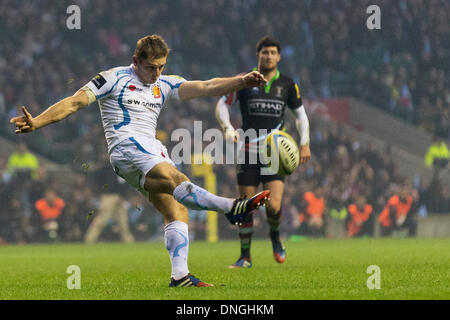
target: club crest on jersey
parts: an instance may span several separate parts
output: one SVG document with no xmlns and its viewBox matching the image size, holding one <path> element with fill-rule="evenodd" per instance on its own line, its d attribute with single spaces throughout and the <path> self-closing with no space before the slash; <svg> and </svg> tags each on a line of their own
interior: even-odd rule
<svg viewBox="0 0 450 320">
<path fill-rule="evenodd" d="M 284 87 L 278 86 L 274 89 L 276 89 L 276 92 L 275 96 L 279 98 L 282 98 L 282 94 L 283 88 Z"/>
<path fill-rule="evenodd" d="M 158 86 L 154 86 L 153 89 L 153 94 L 154 98 L 158 99 L 159 97 L 160 99 L 161 95 L 160 88 Z"/>
</svg>

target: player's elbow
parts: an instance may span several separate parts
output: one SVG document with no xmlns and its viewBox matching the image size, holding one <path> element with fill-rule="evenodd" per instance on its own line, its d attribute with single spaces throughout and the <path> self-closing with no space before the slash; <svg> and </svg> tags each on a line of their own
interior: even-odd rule
<svg viewBox="0 0 450 320">
<path fill-rule="evenodd" d="M 81 91 L 78 91 L 72 96 L 68 98 L 69 108 L 68 108 L 71 114 L 87 106 L 89 102 L 89 100 L 85 92 Z"/>
<path fill-rule="evenodd" d="M 71 114 L 76 112 L 83 107 L 80 101 L 76 99 L 69 99 L 68 103 L 68 107 L 67 109 L 70 115 Z"/>
</svg>

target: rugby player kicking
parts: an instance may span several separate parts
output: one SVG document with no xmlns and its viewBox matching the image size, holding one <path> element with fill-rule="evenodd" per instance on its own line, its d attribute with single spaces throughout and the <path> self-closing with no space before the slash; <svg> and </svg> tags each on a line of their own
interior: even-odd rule
<svg viewBox="0 0 450 320">
<path fill-rule="evenodd" d="M 213 286 L 202 281 L 190 274 L 187 261 L 189 248 L 188 231 L 188 208 L 199 210 L 211 210 L 223 213 L 232 224 L 240 224 L 248 214 L 265 203 L 268 199 L 270 192 L 265 190 L 248 199 L 232 199 L 216 196 L 194 184 L 182 173 L 177 169 L 168 155 L 167 150 L 155 136 L 157 121 L 161 109 L 169 99 L 186 100 L 204 96 L 219 96 L 245 88 L 263 86 L 267 81 L 257 70 L 243 75 L 226 78 L 216 78 L 205 81 L 187 81 L 181 77 L 162 75 L 170 50 L 163 38 L 158 35 L 152 35 L 138 39 L 131 65 L 113 68 L 100 73 L 72 96 L 59 101 L 34 118 L 23 106 L 24 115 L 12 118 L 10 122 L 16 125 L 16 133 L 28 133 L 63 119 L 94 102 L 98 101 L 111 164 L 116 174 L 125 179 L 128 183 L 146 196 L 164 217 L 165 227 L 165 246 L 169 253 L 172 268 L 170 286 L 175 287 L 195 286 L 200 287 Z"/>
<path fill-rule="evenodd" d="M 216 105 L 216 116 L 224 131 L 227 139 L 237 142 L 239 138 L 239 134 L 231 124 L 228 107 L 238 100 L 242 117 L 242 130 L 255 129 L 258 134 L 260 129 L 265 129 L 269 133 L 273 130 L 283 130 L 285 110 L 287 106 L 295 117 L 295 122 L 300 138 L 300 164 L 306 163 L 311 157 L 309 145 L 309 122 L 303 104 L 298 86 L 292 79 L 279 72 L 278 65 L 281 50 L 280 45 L 275 39 L 266 36 L 259 40 L 256 46 L 256 53 L 258 61 L 258 68 L 253 69 L 260 71 L 268 81 L 263 87 L 244 88 L 221 98 Z M 284 263 L 286 259 L 286 250 L 281 241 L 279 231 L 282 217 L 281 204 L 284 188 L 284 177 L 277 174 L 262 174 L 261 169 L 265 166 L 261 162 L 259 157 L 252 157 L 257 159 L 257 163 L 249 163 L 251 158 L 250 153 L 258 153 L 266 136 L 260 136 L 254 141 L 244 142 L 245 163 L 237 165 L 237 180 L 240 197 L 246 197 L 256 193 L 258 186 L 262 183 L 263 188 L 270 191 L 270 200 L 266 206 L 266 215 L 270 230 L 270 237 L 275 260 L 279 263 Z M 230 268 L 250 268 L 252 264 L 250 250 L 253 231 L 253 215 L 246 215 L 243 222 L 239 227 L 241 253 L 238 259 Z"/>
</svg>

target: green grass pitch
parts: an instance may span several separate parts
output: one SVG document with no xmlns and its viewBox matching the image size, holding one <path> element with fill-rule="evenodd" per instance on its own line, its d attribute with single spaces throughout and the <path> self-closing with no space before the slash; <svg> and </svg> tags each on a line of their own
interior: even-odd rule
<svg viewBox="0 0 450 320">
<path fill-rule="evenodd" d="M 450 239 L 359 239 L 345 240 L 310 239 L 299 242 L 285 241 L 287 252 L 286 264 L 277 264 L 273 258 L 269 240 L 254 240 L 252 248 L 253 268 L 232 270 L 226 267 L 235 261 L 239 252 L 239 241 L 225 241 L 217 243 L 195 242 L 190 244 L 189 268 L 192 273 L 204 281 L 216 284 L 211 288 L 168 288 L 170 273 L 169 256 L 162 243 L 111 244 L 107 243 L 93 245 L 73 244 L 39 245 L 14 245 L 0 247 L 0 299 L 110 299 L 205 300 L 228 299 L 261 300 L 349 299 L 450 299 Z M 68 265 L 78 265 L 81 270 L 81 290 L 68 290 L 66 284 L 69 276 L 66 272 Z M 366 283 L 370 275 L 366 272 L 369 265 L 380 266 L 381 289 L 369 290 Z"/>
</svg>

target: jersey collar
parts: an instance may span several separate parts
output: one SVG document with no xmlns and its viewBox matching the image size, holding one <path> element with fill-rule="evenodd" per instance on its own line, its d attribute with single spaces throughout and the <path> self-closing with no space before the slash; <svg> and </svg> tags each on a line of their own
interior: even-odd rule
<svg viewBox="0 0 450 320">
<path fill-rule="evenodd" d="M 276 73 L 272 79 L 264 86 L 264 90 L 267 95 L 270 91 L 272 83 L 278 79 L 279 79 L 280 75 L 280 73 L 278 69 L 277 68 Z M 257 71 L 257 67 L 253 68 L 253 71 Z"/>
<path fill-rule="evenodd" d="M 136 73 L 134 69 L 133 65 L 132 63 L 129 67 L 132 73 L 137 80 L 145 87 L 150 87 L 155 84 L 160 79 L 158 78 L 155 82 L 155 83 L 149 84 L 144 83 Z"/>
</svg>

